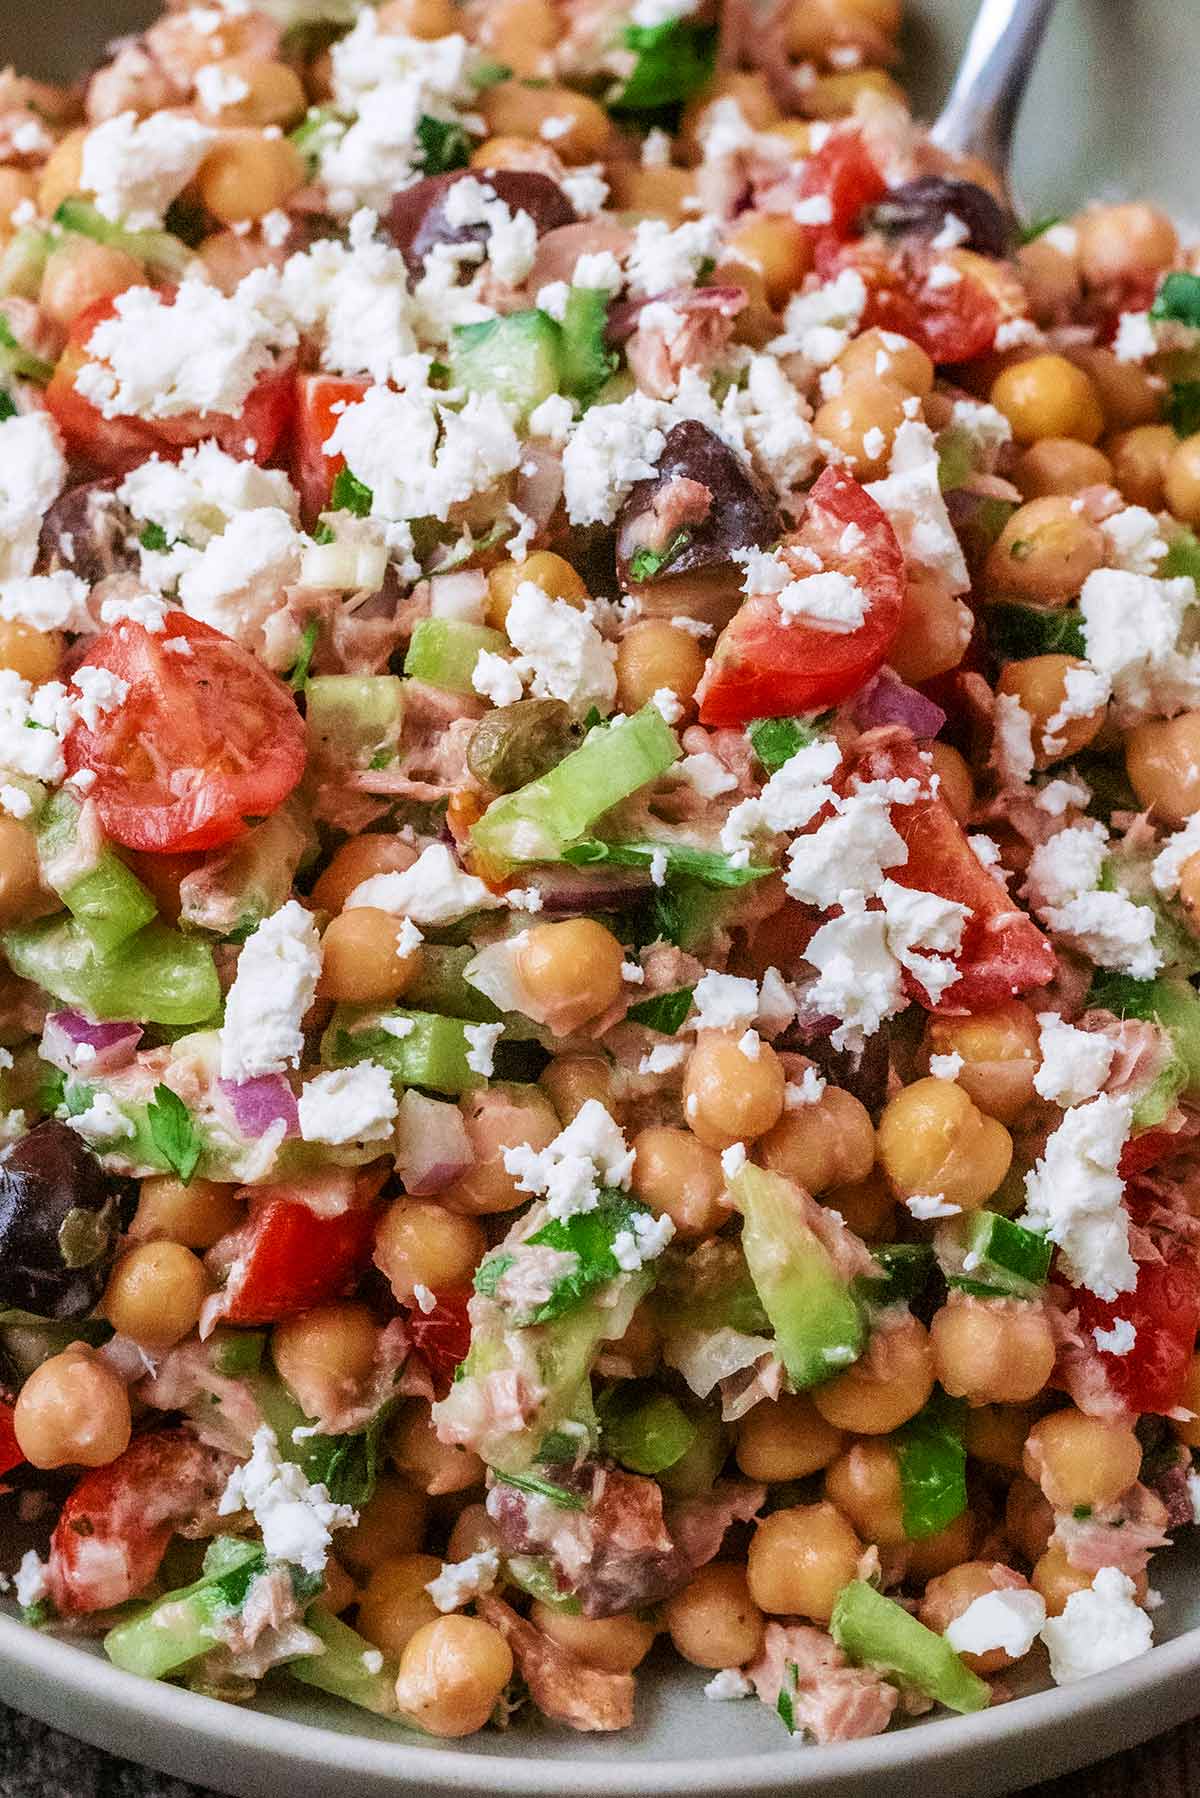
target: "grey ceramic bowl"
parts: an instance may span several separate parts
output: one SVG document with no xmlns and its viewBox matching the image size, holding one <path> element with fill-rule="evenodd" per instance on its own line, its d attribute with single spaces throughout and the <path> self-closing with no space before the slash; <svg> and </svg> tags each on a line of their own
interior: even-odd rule
<svg viewBox="0 0 1200 1798">
<path fill-rule="evenodd" d="M 922 1798 L 1010 1791 L 1133 1745 L 1200 1710 L 1200 1547 L 1184 1546 L 1154 1565 L 1164 1602 L 1155 1615 L 1157 1646 L 1142 1659 L 1068 1689 L 1030 1690 L 1012 1703 L 970 1718 L 939 1716 L 868 1741 L 822 1749 L 790 1745 L 775 1718 L 757 1703 L 714 1704 L 702 1697 L 704 1673 L 665 1663 L 640 1680 L 638 1728 L 620 1737 L 581 1737 L 546 1727 L 523 1727 L 460 1744 L 421 1743 L 343 1706 L 282 1687 L 246 1711 L 122 1674 L 89 1649 L 38 1635 L 0 1612 L 0 1698 L 100 1746 L 242 1798 L 324 1798 L 341 1789 L 359 1798 L 394 1798 L 402 1791 L 554 1798 L 574 1791 L 653 1798 L 804 1793 Z M 1062 0 L 1022 118 L 1016 187 L 1032 213 L 1062 212 L 1093 195 L 1145 194 L 1167 204 L 1182 222 L 1200 218 L 1193 177 L 1200 150 L 1194 91 L 1200 68 L 1200 7 L 1195 0 Z M 48 76 L 72 74 L 97 55 L 106 39 L 151 15 L 153 0 L 0 0 L 0 59 Z M 909 81 L 926 113 L 935 110 L 974 10 L 970 0 L 911 0 Z"/>
</svg>

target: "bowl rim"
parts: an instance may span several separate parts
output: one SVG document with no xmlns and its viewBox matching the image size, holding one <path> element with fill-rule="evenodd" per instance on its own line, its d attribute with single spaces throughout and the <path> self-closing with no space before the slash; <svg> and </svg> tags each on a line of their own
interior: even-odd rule
<svg viewBox="0 0 1200 1798">
<path fill-rule="evenodd" d="M 72 1689 L 119 1715 L 140 1716 L 156 1726 L 176 1728 L 221 1748 L 284 1763 L 292 1761 L 394 1782 L 398 1791 L 408 1785 L 449 1792 L 482 1787 L 493 1793 L 556 1798 L 576 1787 L 596 1793 L 694 1794 L 700 1791 L 756 1793 L 814 1782 L 841 1785 L 895 1772 L 898 1759 L 930 1768 L 1031 1737 L 1056 1725 L 1100 1716 L 1119 1700 L 1123 1709 L 1200 1671 L 1200 1627 L 1190 1628 L 1132 1661 L 1072 1685 L 1034 1693 L 972 1715 L 940 1717 L 907 1730 L 829 1746 L 804 1745 L 720 1758 L 661 1758 L 617 1751 L 610 1760 L 539 1756 L 534 1745 L 527 1754 L 500 1756 L 347 1732 L 222 1701 L 123 1671 L 81 1645 L 43 1634 L 10 1615 L 0 1614 L 0 1667 L 44 1679 L 61 1694 Z M 1149 1727 L 1130 1737 L 1130 1746 L 1177 1719 L 1148 1717 Z"/>
</svg>

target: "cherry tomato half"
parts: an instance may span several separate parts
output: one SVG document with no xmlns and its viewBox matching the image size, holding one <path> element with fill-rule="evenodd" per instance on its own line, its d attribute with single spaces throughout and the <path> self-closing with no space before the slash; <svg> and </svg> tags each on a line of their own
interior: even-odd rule
<svg viewBox="0 0 1200 1798">
<path fill-rule="evenodd" d="M 300 494 L 305 520 L 311 524 L 329 506 L 333 481 L 346 464 L 342 456 L 326 456 L 324 446 L 335 430 L 341 412 L 362 398 L 370 384 L 364 380 L 313 374 L 296 376 L 291 458 L 292 480 Z"/>
<path fill-rule="evenodd" d="M 1167 1261 L 1139 1263 L 1135 1290 L 1104 1302 L 1084 1288 L 1072 1289 L 1072 1303 L 1078 1307 L 1081 1333 L 1087 1345 L 1094 1343 L 1093 1329 L 1110 1330 L 1118 1318 L 1131 1322 L 1137 1334 L 1133 1346 L 1125 1355 L 1095 1350 L 1111 1390 L 1131 1411 L 1164 1414 L 1181 1403 L 1200 1325 L 1200 1275 L 1191 1252 L 1184 1248 Z"/>
<path fill-rule="evenodd" d="M 469 1291 L 448 1291 L 437 1295 L 437 1302 L 428 1314 L 414 1308 L 406 1317 L 406 1326 L 415 1352 L 427 1366 L 440 1397 L 448 1391 L 455 1370 L 469 1350 L 471 1334 L 468 1306 L 471 1295 Z"/>
<path fill-rule="evenodd" d="M 108 837 L 136 850 L 176 852 L 217 847 L 244 833 L 247 818 L 271 814 L 299 782 L 306 761 L 305 727 L 287 687 L 245 650 L 218 631 L 178 610 L 168 613 L 164 630 L 156 635 L 128 620 L 101 635 L 81 664 L 106 668 L 129 684 L 124 703 L 98 716 L 94 730 L 77 721 L 65 741 L 65 759 L 69 775 L 88 768 L 97 776 L 91 791 Z M 166 648 L 166 643 L 183 638 L 191 653 Z"/>
</svg>

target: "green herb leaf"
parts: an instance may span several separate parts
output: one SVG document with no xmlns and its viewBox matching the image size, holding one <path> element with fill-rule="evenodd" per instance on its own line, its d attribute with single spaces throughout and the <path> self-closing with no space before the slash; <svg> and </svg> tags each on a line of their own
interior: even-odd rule
<svg viewBox="0 0 1200 1798">
<path fill-rule="evenodd" d="M 962 1405 L 939 1394 L 895 1435 L 900 1466 L 903 1519 L 906 1537 L 913 1540 L 926 1538 L 945 1528 L 967 1509 L 965 1472 L 966 1458 L 962 1430 Z"/>
<path fill-rule="evenodd" d="M 336 541 L 336 532 L 328 523 L 321 523 L 313 533 L 313 542 L 320 546 L 326 546 Z"/>
<path fill-rule="evenodd" d="M 71 1083 L 64 1088 L 62 1103 L 69 1117 L 80 1116 L 89 1109 L 94 1097 L 94 1089 L 88 1085 Z"/>
<path fill-rule="evenodd" d="M 358 517 L 369 517 L 373 501 L 372 490 L 356 478 L 348 468 L 343 468 L 338 473 L 333 483 L 330 509 L 336 511 L 345 510 Z"/>
<path fill-rule="evenodd" d="M 514 70 L 508 65 L 493 61 L 483 61 L 477 64 L 468 77 L 478 92 L 511 78 Z"/>
<path fill-rule="evenodd" d="M 1150 318 L 1157 320 L 1170 320 L 1200 329 L 1200 276 L 1183 271 L 1173 271 L 1166 276 L 1150 309 Z"/>
<path fill-rule="evenodd" d="M 1069 608 L 1050 610 L 1018 604 L 1006 604 L 989 606 L 986 615 L 987 629 L 993 653 L 1001 660 L 1020 660 L 1047 653 L 1060 653 L 1086 658 L 1087 646 L 1081 617 L 1076 610 Z"/>
<path fill-rule="evenodd" d="M 1191 530 L 1183 528 L 1173 537 L 1159 571 L 1161 578 L 1181 577 L 1185 575 L 1200 583 L 1200 541 Z"/>
<path fill-rule="evenodd" d="M 303 1461 L 305 1474 L 310 1482 L 319 1482 L 325 1485 L 333 1502 L 359 1508 L 367 1503 L 375 1490 L 383 1429 L 390 1416 L 391 1406 L 385 1405 L 373 1418 L 366 1429 L 358 1433 L 325 1437 L 318 1435 L 306 1439 Z"/>
<path fill-rule="evenodd" d="M 691 1006 L 694 988 L 689 986 L 660 994 L 631 1006 L 626 1014 L 628 1019 L 666 1035 L 676 1035 L 686 1018 Z"/>
<path fill-rule="evenodd" d="M 757 758 L 768 774 L 773 774 L 799 751 L 817 741 L 822 733 L 819 726 L 822 715 L 767 718 L 752 721 L 747 727 L 747 735 Z"/>
<path fill-rule="evenodd" d="M 879 1276 L 860 1276 L 854 1283 L 855 1293 L 867 1303 L 882 1308 L 895 1303 L 908 1303 L 922 1292 L 934 1265 L 934 1253 L 931 1243 L 922 1243 L 882 1245 L 871 1251 L 880 1269 Z"/>
<path fill-rule="evenodd" d="M 709 887 L 736 888 L 752 883 L 773 871 L 766 865 L 734 866 L 729 856 L 717 852 L 698 849 L 686 844 L 654 842 L 636 843 L 609 843 L 599 839 L 585 839 L 563 850 L 563 859 L 571 865 L 588 866 L 603 864 L 641 868 L 654 867 L 657 858 L 665 855 L 667 873 L 690 877 Z"/>
<path fill-rule="evenodd" d="M 164 1084 L 159 1083 L 155 1089 L 153 1102 L 146 1109 L 152 1140 L 185 1185 L 190 1183 L 203 1151 L 203 1143 L 187 1108 L 176 1094 Z"/>
<path fill-rule="evenodd" d="M 305 626 L 296 662 L 286 678 L 293 692 L 301 693 L 306 692 L 309 680 L 311 664 L 319 633 L 319 621 L 313 617 Z"/>
<path fill-rule="evenodd" d="M 711 77 L 716 55 L 716 30 L 675 19 L 651 27 L 627 26 L 624 35 L 625 47 L 636 52 L 638 59 L 629 78 L 607 97 L 606 103 L 613 112 L 651 111 L 687 100 L 705 86 Z"/>
<path fill-rule="evenodd" d="M 0 389 L 0 423 L 17 415 L 17 408 L 8 390 Z"/>
<path fill-rule="evenodd" d="M 594 1210 L 551 1220 L 527 1239 L 529 1245 L 551 1247 L 575 1258 L 573 1268 L 556 1280 L 549 1297 L 522 1322 L 537 1325 L 549 1322 L 578 1306 L 598 1288 L 621 1272 L 612 1248 L 619 1232 L 631 1230 L 635 1216 L 648 1214 L 618 1190 L 605 1189 Z"/>
<path fill-rule="evenodd" d="M 1181 437 L 1188 437 L 1200 431 L 1200 380 L 1189 380 L 1173 384 L 1166 404 L 1166 416 L 1174 431 Z"/>
<path fill-rule="evenodd" d="M 159 523 L 149 522 L 140 534 L 138 540 L 141 546 L 149 551 L 162 553 L 169 549 L 170 543 L 165 530 Z"/>
<path fill-rule="evenodd" d="M 484 1258 L 474 1275 L 473 1285 L 476 1292 L 488 1297 L 493 1297 L 500 1280 L 506 1271 L 515 1264 L 516 1256 L 508 1251 L 498 1251 Z"/>
<path fill-rule="evenodd" d="M 793 1660 L 785 1663 L 784 1676 L 776 1702 L 777 1712 L 790 1734 L 796 1733 L 794 1713 L 794 1698 L 798 1685 L 798 1665 Z"/>
<path fill-rule="evenodd" d="M 534 1475 L 505 1472 L 497 1469 L 493 1471 L 496 1481 L 532 1495 L 545 1498 L 565 1509 L 581 1511 L 587 1507 L 583 1497 L 547 1480 Z"/>
<path fill-rule="evenodd" d="M 691 540 L 691 532 L 684 527 L 677 532 L 664 551 L 657 551 L 647 548 L 638 549 L 630 560 L 630 575 L 635 582 L 649 581 L 660 574 L 681 554 Z"/>
<path fill-rule="evenodd" d="M 48 1068 L 37 1089 L 36 1100 L 38 1109 L 42 1114 L 53 1115 L 65 1102 L 65 1075 L 59 1068 Z"/>
<path fill-rule="evenodd" d="M 466 167 L 470 159 L 471 141 L 463 127 L 455 121 L 447 121 L 428 115 L 422 115 L 418 122 L 415 133 L 420 152 L 416 162 L 426 176 L 435 175 Z"/>
<path fill-rule="evenodd" d="M 1019 241 L 1022 246 L 1032 243 L 1042 236 L 1049 230 L 1062 222 L 1061 215 L 1047 215 L 1036 219 L 1030 224 L 1019 229 Z"/>
<path fill-rule="evenodd" d="M 375 752 L 368 764 L 369 769 L 375 771 L 388 767 L 396 757 L 396 752 L 393 748 L 385 747 Z"/>
</svg>

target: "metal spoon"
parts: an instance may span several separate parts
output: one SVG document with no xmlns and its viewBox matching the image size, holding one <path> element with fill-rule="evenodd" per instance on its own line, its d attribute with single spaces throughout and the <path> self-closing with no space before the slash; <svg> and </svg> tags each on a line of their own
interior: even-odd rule
<svg viewBox="0 0 1200 1798">
<path fill-rule="evenodd" d="M 946 152 L 980 158 L 995 170 L 1007 189 L 1015 121 L 1055 0 L 982 0 L 950 94 L 929 135 L 934 143 Z"/>
</svg>

